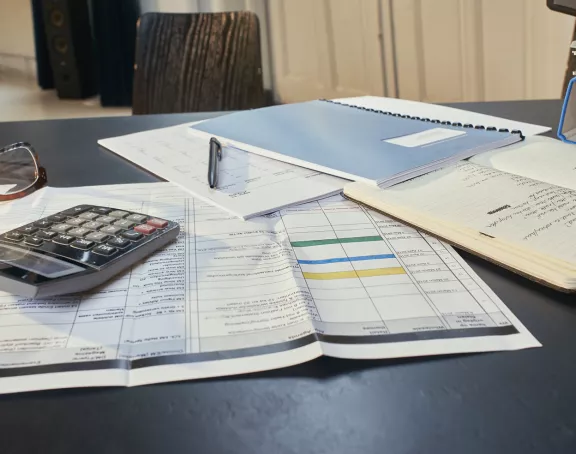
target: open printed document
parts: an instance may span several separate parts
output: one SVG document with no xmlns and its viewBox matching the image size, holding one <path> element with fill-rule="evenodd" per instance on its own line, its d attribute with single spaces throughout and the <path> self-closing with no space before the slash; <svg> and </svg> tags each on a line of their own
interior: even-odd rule
<svg viewBox="0 0 576 454">
<path fill-rule="evenodd" d="M 263 157 L 224 144 L 222 159 L 219 163 L 218 188 L 210 189 L 207 181 L 209 140 L 203 135 L 190 129 L 192 123 L 101 140 L 97 143 L 109 150 L 188 191 L 197 198 L 214 205 L 238 217 L 244 219 L 272 212 L 286 207 L 339 193 L 344 188 L 345 180 L 300 167 Z"/>
<path fill-rule="evenodd" d="M 167 182 L 63 189 L 46 188 L 29 197 L 0 205 L 3 231 L 80 203 L 107 205 L 178 221 L 183 229 L 178 240 L 109 283 L 89 293 L 33 301 L 0 292 L 0 392 L 88 386 L 126 386 L 245 373 L 289 366 L 325 355 L 346 358 L 383 358 L 520 349 L 541 345 L 450 246 L 395 221 L 335 196 L 243 222 L 214 208 Z"/>
</svg>

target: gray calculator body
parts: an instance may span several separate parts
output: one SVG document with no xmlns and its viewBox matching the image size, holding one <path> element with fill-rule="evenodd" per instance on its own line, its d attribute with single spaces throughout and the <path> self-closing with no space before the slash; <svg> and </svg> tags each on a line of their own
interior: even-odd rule
<svg viewBox="0 0 576 454">
<path fill-rule="evenodd" d="M 38 298 L 86 291 L 104 283 L 177 238 L 180 230 L 178 223 L 141 214 L 92 205 L 80 205 L 36 221 L 0 235 L 0 290 L 26 297 Z"/>
</svg>

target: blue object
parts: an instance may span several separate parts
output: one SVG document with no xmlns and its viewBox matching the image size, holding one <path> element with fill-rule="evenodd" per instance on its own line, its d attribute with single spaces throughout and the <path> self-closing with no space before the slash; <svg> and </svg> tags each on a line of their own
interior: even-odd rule
<svg viewBox="0 0 576 454">
<path fill-rule="evenodd" d="M 295 104 L 290 104 L 246 111 L 215 118 L 194 126 L 197 130 L 269 151 L 261 154 L 276 159 L 353 180 L 385 185 L 391 185 L 445 166 L 462 159 L 519 141 L 523 135 L 481 127 L 467 127 L 455 126 L 451 123 L 412 117 L 350 106 L 334 102 L 320 100 Z M 430 133 L 430 140 L 426 141 L 423 135 L 409 140 L 421 146 L 406 146 L 391 142 L 433 129 L 439 129 Z M 463 133 L 456 136 L 447 129 Z"/>
<path fill-rule="evenodd" d="M 558 138 L 564 142 L 573 144 L 576 143 L 576 97 L 572 98 L 572 92 L 576 77 L 571 79 L 568 85 L 565 96 L 557 133 Z"/>
</svg>

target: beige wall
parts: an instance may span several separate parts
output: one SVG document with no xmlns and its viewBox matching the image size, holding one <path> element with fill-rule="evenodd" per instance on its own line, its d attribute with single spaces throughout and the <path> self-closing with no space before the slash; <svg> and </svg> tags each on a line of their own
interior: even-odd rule
<svg viewBox="0 0 576 454">
<path fill-rule="evenodd" d="M 0 54 L 6 54 L 30 57 L 35 57 L 32 14 L 31 9 L 31 5 L 29 0 L 0 0 Z"/>
</svg>

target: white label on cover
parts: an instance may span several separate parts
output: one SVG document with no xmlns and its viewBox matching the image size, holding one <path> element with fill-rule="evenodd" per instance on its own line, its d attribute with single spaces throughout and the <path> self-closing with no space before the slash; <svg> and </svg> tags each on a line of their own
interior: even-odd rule
<svg viewBox="0 0 576 454">
<path fill-rule="evenodd" d="M 0 195 L 3 195 L 9 193 L 13 188 L 17 186 L 18 185 L 11 184 L 7 184 L 9 185 L 0 185 Z"/>
<path fill-rule="evenodd" d="M 466 134 L 466 132 L 461 130 L 456 130 L 441 128 L 434 128 L 428 130 L 396 138 L 384 140 L 385 142 L 406 147 L 418 147 L 427 145 L 436 142 L 454 138 Z"/>
</svg>

